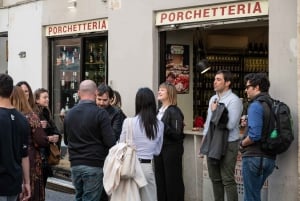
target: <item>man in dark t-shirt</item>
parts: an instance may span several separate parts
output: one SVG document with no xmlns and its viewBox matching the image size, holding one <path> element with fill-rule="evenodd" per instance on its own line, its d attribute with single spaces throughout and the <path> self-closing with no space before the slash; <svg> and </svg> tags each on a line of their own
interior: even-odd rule
<svg viewBox="0 0 300 201">
<path fill-rule="evenodd" d="M 17 200 L 19 193 L 21 199 L 27 200 L 31 196 L 30 187 L 29 167 L 28 148 L 28 137 L 30 130 L 28 122 L 24 116 L 13 107 L 9 99 L 13 89 L 13 79 L 9 75 L 5 74 L 0 74 L 0 120 L 1 124 L 0 135 L 0 200 Z"/>
</svg>

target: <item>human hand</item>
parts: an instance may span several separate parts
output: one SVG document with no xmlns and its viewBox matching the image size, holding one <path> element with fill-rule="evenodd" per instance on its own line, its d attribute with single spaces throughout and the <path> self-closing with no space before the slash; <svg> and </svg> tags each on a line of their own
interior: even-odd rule
<svg viewBox="0 0 300 201">
<path fill-rule="evenodd" d="M 240 126 L 242 127 L 246 127 L 247 125 L 247 115 L 243 115 L 241 118 Z"/>
<path fill-rule="evenodd" d="M 59 135 L 55 135 L 57 134 L 53 135 L 53 139 L 54 137 L 53 142 L 56 143 L 59 141 Z"/>
<path fill-rule="evenodd" d="M 46 120 L 41 120 L 43 121 L 40 121 L 42 128 L 46 128 L 48 123 Z"/>
<path fill-rule="evenodd" d="M 53 143 L 57 143 L 59 139 L 59 135 L 53 134 L 55 135 L 48 136 L 48 141 Z"/>
<path fill-rule="evenodd" d="M 19 200 L 21 201 L 25 201 L 29 200 L 29 199 L 31 196 L 31 191 L 30 184 L 23 184 L 22 187 L 22 191 L 19 196 Z"/>
<path fill-rule="evenodd" d="M 211 106 L 209 107 L 211 107 L 211 111 L 215 111 L 218 105 L 217 97 L 213 102 L 212 104 L 211 102 Z"/>
</svg>

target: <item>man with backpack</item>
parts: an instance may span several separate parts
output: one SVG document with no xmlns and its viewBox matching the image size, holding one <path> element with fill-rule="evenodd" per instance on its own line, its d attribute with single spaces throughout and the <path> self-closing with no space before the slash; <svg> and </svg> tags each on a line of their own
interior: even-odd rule
<svg viewBox="0 0 300 201">
<path fill-rule="evenodd" d="M 261 143 L 264 133 L 270 133 L 268 132 L 274 128 L 270 128 L 272 124 L 268 123 L 273 120 L 271 118 L 272 114 L 271 107 L 268 107 L 268 105 L 272 106 L 272 100 L 268 93 L 270 83 L 265 73 L 251 73 L 245 76 L 245 82 L 246 84 L 245 91 L 250 102 L 248 110 L 248 125 L 246 129 L 244 138 L 240 143 L 240 150 L 242 154 L 242 171 L 244 186 L 244 201 L 260 201 L 261 190 L 266 179 L 274 171 L 275 165 L 276 153 L 272 153 L 262 149 Z M 268 104 L 265 107 L 264 104 Z"/>
</svg>

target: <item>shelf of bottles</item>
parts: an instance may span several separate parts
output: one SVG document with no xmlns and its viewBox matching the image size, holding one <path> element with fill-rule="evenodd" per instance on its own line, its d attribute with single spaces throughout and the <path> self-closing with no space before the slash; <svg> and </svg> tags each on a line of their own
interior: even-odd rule
<svg viewBox="0 0 300 201">
<path fill-rule="evenodd" d="M 79 38 L 75 39 L 65 39 L 55 40 L 53 46 L 53 51 L 52 78 L 53 90 L 52 97 L 52 106 L 54 118 L 55 122 L 59 129 L 62 129 L 62 122 L 63 118 L 70 108 L 72 108 L 79 100 L 78 93 L 77 93 L 79 85 L 81 70 L 80 72 L 81 58 L 81 46 L 80 39 Z"/>
<path fill-rule="evenodd" d="M 225 54 L 221 53 L 207 54 L 206 58 L 210 64 L 211 70 L 202 75 L 195 65 L 194 69 L 194 86 L 193 103 L 194 117 L 199 115 L 205 118 L 207 113 L 208 103 L 211 96 L 215 94 L 213 87 L 214 78 L 217 71 L 223 69 L 231 71 L 233 75 L 233 79 L 232 88 L 233 92 L 237 94 L 241 98 L 245 99 L 244 82 L 244 76 L 249 73 L 253 73 L 262 72 L 268 73 L 268 45 L 261 43 L 255 43 L 251 42 L 248 46 L 248 49 L 240 54 Z"/>
<path fill-rule="evenodd" d="M 101 84 L 102 83 L 106 83 L 107 77 L 107 67 L 106 63 L 107 59 L 107 50 L 106 52 L 107 47 L 106 40 L 99 38 L 101 39 L 88 39 L 86 42 L 85 55 L 84 68 L 85 70 L 84 75 L 84 79 L 89 79 L 94 80 L 97 85 Z"/>
<path fill-rule="evenodd" d="M 232 87 L 234 91 L 240 94 L 241 88 L 241 77 L 242 61 L 240 56 L 236 55 L 209 54 L 205 57 L 208 61 L 211 68 L 210 71 L 203 74 L 196 72 L 196 74 L 198 82 L 195 83 L 197 86 L 196 96 L 194 96 L 195 101 L 194 102 L 194 110 L 197 109 L 197 114 L 206 118 L 206 114 L 210 97 L 215 94 L 213 88 L 213 84 L 216 72 L 220 70 L 228 70 L 232 72 L 233 76 L 233 80 Z"/>
<path fill-rule="evenodd" d="M 267 44 L 259 43 L 261 44 L 255 43 L 249 43 L 248 48 L 247 54 L 244 58 L 244 73 L 261 72 L 268 73 L 268 46 Z"/>
</svg>

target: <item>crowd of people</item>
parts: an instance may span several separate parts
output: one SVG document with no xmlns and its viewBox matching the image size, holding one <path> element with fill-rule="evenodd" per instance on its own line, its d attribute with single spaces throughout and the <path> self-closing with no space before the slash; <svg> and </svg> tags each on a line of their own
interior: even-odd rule
<svg viewBox="0 0 300 201">
<path fill-rule="evenodd" d="M 75 201 L 103 201 L 110 200 L 111 195 L 107 194 L 104 188 L 103 181 L 104 174 L 103 167 L 110 148 L 119 142 L 125 142 L 128 131 L 129 121 L 132 128 L 132 142 L 135 148 L 137 157 L 147 184 L 139 189 L 140 201 L 184 201 L 185 193 L 182 164 L 184 135 L 184 115 L 177 105 L 177 94 L 175 86 L 167 81 L 160 84 L 157 94 L 157 98 L 150 88 L 144 87 L 137 90 L 135 98 L 135 116 L 130 118 L 125 115 L 121 108 L 121 95 L 106 84 L 97 85 L 91 80 L 84 80 L 79 84 L 78 94 L 80 98 L 79 102 L 70 109 L 63 120 L 63 135 L 56 127 L 49 106 L 49 91 L 42 87 L 33 92 L 26 80 L 13 85 L 13 80 L 8 74 L 0 74 L 0 120 L 2 127 L 0 134 L 0 200 L 22 200 L 45 201 L 45 188 L 48 177 L 52 176 L 52 166 L 47 162 L 50 154 L 49 144 L 53 143 L 60 146 L 62 139 L 68 147 L 72 182 L 75 188 Z M 214 201 L 224 201 L 226 196 L 229 201 L 238 201 L 238 194 L 234 175 L 237 156 L 240 149 L 242 156 L 244 187 L 244 201 L 259 201 L 262 187 L 264 182 L 274 169 L 276 156 L 264 153 L 259 146 L 259 142 L 266 126 L 263 120 L 263 109 L 261 105 L 256 99 L 260 96 L 268 96 L 270 84 L 266 75 L 261 73 L 253 73 L 245 76 L 245 91 L 250 102 L 247 122 L 242 124 L 246 127 L 243 139 L 240 141 L 240 120 L 243 109 L 243 105 L 239 97 L 232 92 L 232 74 L 226 70 L 221 70 L 216 73 L 214 81 L 214 91 L 217 93 L 210 98 L 200 152 L 207 155 L 208 174 L 212 182 Z M 254 167 L 260 167 L 259 172 L 253 172 Z"/>
</svg>

